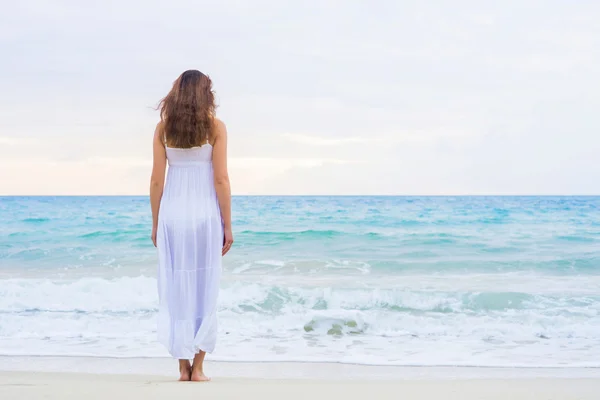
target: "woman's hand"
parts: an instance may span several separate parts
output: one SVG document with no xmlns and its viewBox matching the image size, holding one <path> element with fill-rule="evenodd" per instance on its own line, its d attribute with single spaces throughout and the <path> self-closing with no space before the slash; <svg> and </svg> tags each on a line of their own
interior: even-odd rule
<svg viewBox="0 0 600 400">
<path fill-rule="evenodd" d="M 153 243 L 154 246 L 157 247 L 157 227 L 153 227 L 151 235 L 151 239 Z"/>
<path fill-rule="evenodd" d="M 234 242 L 231 228 L 225 228 L 224 231 L 224 241 L 223 246 L 222 253 L 223 257 L 230 249 L 233 243 Z"/>
</svg>

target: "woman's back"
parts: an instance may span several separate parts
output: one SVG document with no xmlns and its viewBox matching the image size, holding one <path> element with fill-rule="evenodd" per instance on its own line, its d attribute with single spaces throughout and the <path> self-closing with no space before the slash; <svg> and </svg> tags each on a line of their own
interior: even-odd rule
<svg viewBox="0 0 600 400">
<path fill-rule="evenodd" d="M 214 174 L 212 162 L 212 145 L 207 143 L 201 146 L 184 149 L 165 146 L 166 154 L 169 167 L 161 205 L 161 210 L 165 207 L 176 207 L 174 211 L 184 212 L 191 206 L 199 209 L 205 216 L 220 216 L 214 183 Z M 171 204 L 184 201 L 184 199 L 189 199 L 191 203 L 179 204 Z M 185 208 L 176 208 L 183 205 Z"/>
</svg>

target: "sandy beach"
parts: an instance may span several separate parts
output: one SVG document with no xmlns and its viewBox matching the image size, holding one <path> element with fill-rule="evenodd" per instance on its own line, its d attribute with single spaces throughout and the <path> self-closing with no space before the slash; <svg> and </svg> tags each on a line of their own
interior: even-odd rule
<svg viewBox="0 0 600 400">
<path fill-rule="evenodd" d="M 202 397 L 213 399 L 329 399 L 333 398 L 346 399 L 463 399 L 468 400 L 499 399 L 526 400 L 597 399 L 600 392 L 600 379 L 490 379 L 412 380 L 380 381 L 374 380 L 290 379 L 215 378 L 211 383 L 179 383 L 168 377 L 136 375 L 119 375 L 99 374 L 2 372 L 0 376 L 0 398 L 8 400 L 17 399 L 59 399 L 64 400 L 85 398 L 90 400 L 99 399 L 163 399 L 167 398 L 190 399 Z"/>
<path fill-rule="evenodd" d="M 459 399 L 472 400 L 495 399 L 528 400 L 597 399 L 600 392 L 600 371 L 595 368 L 510 368 L 400 367 L 321 363 L 256 363 L 208 362 L 207 371 L 214 379 L 209 383 L 177 382 L 175 366 L 171 359 L 124 359 L 85 357 L 0 357 L 0 400 L 71 399 L 163 399 L 167 398 L 190 399 L 202 396 L 212 399 L 341 399 Z"/>
</svg>

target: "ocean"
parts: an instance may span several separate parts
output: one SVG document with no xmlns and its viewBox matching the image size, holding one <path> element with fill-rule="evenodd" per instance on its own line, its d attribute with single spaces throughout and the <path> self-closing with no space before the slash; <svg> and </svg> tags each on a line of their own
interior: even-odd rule
<svg viewBox="0 0 600 400">
<path fill-rule="evenodd" d="M 600 367 L 600 197 L 246 197 L 233 197 L 234 249 L 225 257 L 219 312 L 219 338 L 217 349 L 208 359 L 228 361 L 250 361 L 333 362 L 374 365 L 526 367 Z M 156 339 L 157 290 L 156 283 L 157 253 L 150 240 L 151 218 L 148 197 L 0 197 L 0 356 L 135 357 L 165 358 L 170 356 Z"/>
</svg>

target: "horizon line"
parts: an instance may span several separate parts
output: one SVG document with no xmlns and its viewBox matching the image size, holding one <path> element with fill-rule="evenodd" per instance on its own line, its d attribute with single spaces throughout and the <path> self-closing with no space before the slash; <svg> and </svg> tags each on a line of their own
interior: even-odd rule
<svg viewBox="0 0 600 400">
<path fill-rule="evenodd" d="M 232 194 L 231 197 L 600 197 L 600 193 L 596 194 Z M 149 194 L 0 194 L 0 198 L 13 197 L 149 197 Z"/>
</svg>

